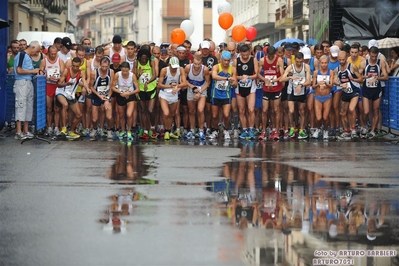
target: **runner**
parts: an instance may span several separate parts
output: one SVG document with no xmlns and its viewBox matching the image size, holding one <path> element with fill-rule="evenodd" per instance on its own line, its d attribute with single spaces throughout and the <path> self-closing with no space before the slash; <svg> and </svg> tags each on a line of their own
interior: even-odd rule
<svg viewBox="0 0 399 266">
<path fill-rule="evenodd" d="M 178 97 L 178 93 L 182 88 L 187 86 L 187 84 L 184 69 L 179 65 L 179 61 L 177 57 L 171 57 L 169 61 L 169 67 L 163 68 L 160 73 L 160 76 L 158 82 L 160 105 L 162 109 L 164 117 L 164 121 L 165 131 L 164 140 L 169 140 L 170 138 L 177 139 L 180 138 L 171 131 L 173 117 L 176 112 Z"/>
</svg>

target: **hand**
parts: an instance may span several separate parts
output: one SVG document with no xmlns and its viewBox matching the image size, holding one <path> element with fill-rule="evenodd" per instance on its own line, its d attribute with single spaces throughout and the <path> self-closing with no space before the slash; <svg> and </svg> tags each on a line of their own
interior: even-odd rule
<svg viewBox="0 0 399 266">
<path fill-rule="evenodd" d="M 59 78 L 52 76 L 51 77 L 50 75 L 49 80 L 53 82 L 57 82 L 59 79 Z"/>
<path fill-rule="evenodd" d="M 342 83 L 344 84 L 340 84 L 340 86 L 342 89 L 346 89 L 348 87 L 347 83 Z"/>
<path fill-rule="evenodd" d="M 248 75 L 243 75 L 241 79 L 241 81 L 245 83 L 247 80 L 248 79 Z"/>
<path fill-rule="evenodd" d="M 172 94 L 176 94 L 178 92 L 178 88 L 177 85 L 175 85 L 172 90 Z"/>
<path fill-rule="evenodd" d="M 144 83 L 144 91 L 147 91 L 148 89 L 148 83 L 146 83 L 148 82 Z"/>
<path fill-rule="evenodd" d="M 292 76 L 291 78 L 292 80 L 296 80 L 301 79 L 301 77 L 297 76 Z"/>
<path fill-rule="evenodd" d="M 100 96 L 101 100 L 108 102 L 108 100 L 107 96 L 102 95 Z"/>
<path fill-rule="evenodd" d="M 86 94 L 91 94 L 92 92 L 93 91 L 89 88 L 87 88 L 86 92 L 88 93 Z"/>
<path fill-rule="evenodd" d="M 197 101 L 200 97 L 200 94 L 198 93 L 196 93 L 193 98 L 195 98 L 193 99 Z"/>
</svg>

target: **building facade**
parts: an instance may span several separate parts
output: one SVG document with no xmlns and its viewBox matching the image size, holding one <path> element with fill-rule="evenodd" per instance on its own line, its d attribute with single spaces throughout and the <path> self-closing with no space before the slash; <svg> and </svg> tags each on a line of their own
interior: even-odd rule
<svg viewBox="0 0 399 266">
<path fill-rule="evenodd" d="M 8 3 L 9 33 L 9 40 L 15 39 L 20 31 L 42 31 L 65 32 L 74 33 L 76 24 L 76 9 L 75 0 L 49 0 L 45 1 L 41 0 L 9 0 Z"/>
</svg>

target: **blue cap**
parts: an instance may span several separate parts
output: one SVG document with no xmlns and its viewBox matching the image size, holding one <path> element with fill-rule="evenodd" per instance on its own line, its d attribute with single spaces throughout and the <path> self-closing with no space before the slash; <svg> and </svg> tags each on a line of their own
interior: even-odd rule
<svg viewBox="0 0 399 266">
<path fill-rule="evenodd" d="M 231 57 L 231 53 L 228 51 L 223 51 L 222 56 L 221 54 L 221 59 L 229 59 L 230 61 Z"/>
</svg>

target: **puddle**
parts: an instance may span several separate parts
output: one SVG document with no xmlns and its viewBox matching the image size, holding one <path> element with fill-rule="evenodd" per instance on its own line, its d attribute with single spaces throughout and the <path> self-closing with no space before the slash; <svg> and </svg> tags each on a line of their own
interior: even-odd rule
<svg viewBox="0 0 399 266">
<path fill-rule="evenodd" d="M 116 234 L 134 232 L 136 226 L 155 228 L 163 225 L 190 234 L 199 227 L 216 227 L 216 235 L 228 232 L 237 245 L 230 247 L 220 246 L 217 251 L 219 260 L 234 262 L 239 261 L 247 265 L 276 265 L 282 263 L 286 265 L 399 265 L 399 206 L 397 177 L 386 177 L 381 184 L 376 180 L 366 182 L 360 178 L 329 176 L 293 166 L 285 161 L 276 159 L 287 150 L 273 143 L 239 142 L 240 155 L 232 158 L 218 169 L 219 176 L 217 180 L 198 182 L 184 182 L 180 180 L 162 180 L 143 178 L 150 176 L 155 177 L 154 171 L 160 171 L 154 163 L 155 159 L 146 157 L 141 146 L 121 146 L 121 151 L 111 168 L 107 177 L 119 184 L 132 184 L 136 186 L 120 190 L 119 194 L 110 196 L 110 203 L 100 221 L 104 231 Z M 323 154 L 319 152 L 319 162 L 341 160 L 334 154 L 329 154 L 328 146 Z M 306 161 L 297 153 L 287 153 L 289 159 L 296 158 L 302 162 Z M 302 145 L 287 143 L 286 149 L 293 145 L 300 151 Z M 356 147 L 349 144 L 344 153 L 348 153 Z M 350 160 L 356 161 L 362 159 L 352 156 Z"/>
</svg>

